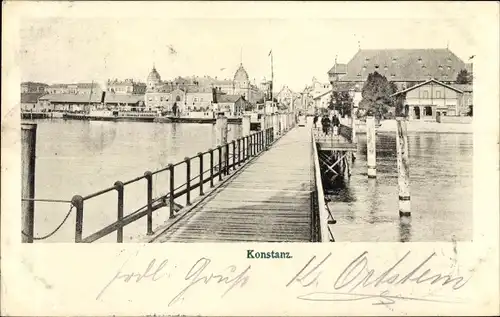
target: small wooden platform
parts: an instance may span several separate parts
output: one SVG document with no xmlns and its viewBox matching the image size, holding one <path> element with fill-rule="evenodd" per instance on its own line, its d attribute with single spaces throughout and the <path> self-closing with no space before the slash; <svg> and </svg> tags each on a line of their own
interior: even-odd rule
<svg viewBox="0 0 500 317">
<path fill-rule="evenodd" d="M 154 242 L 243 242 L 247 241 L 262 242 L 304 242 L 311 241 L 311 202 L 313 187 L 313 170 L 311 138 L 311 129 L 298 127 L 287 133 L 260 156 L 246 166 L 232 179 L 219 188 L 165 232 L 156 238 Z"/>
<path fill-rule="evenodd" d="M 332 134 L 327 135 L 316 129 L 313 131 L 316 142 L 319 146 L 320 150 L 352 151 L 357 149 L 356 143 L 353 143 L 340 134 L 335 136 Z"/>
</svg>

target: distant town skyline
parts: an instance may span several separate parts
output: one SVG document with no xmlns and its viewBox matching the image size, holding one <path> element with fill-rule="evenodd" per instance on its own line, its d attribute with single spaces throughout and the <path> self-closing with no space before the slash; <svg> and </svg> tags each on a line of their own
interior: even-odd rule
<svg viewBox="0 0 500 317">
<path fill-rule="evenodd" d="M 103 86 L 108 79 L 132 79 L 144 82 L 154 65 L 165 81 L 177 77 L 208 76 L 231 80 L 241 61 L 249 75 L 251 82 L 259 85 L 264 77 L 269 80 L 271 76 L 271 70 L 269 53 L 272 49 L 274 59 L 274 91 L 286 85 L 295 91 L 300 91 L 315 77 L 322 82 L 328 82 L 327 72 L 333 65 L 336 58 L 341 63 L 347 63 L 358 49 L 403 48 L 443 48 L 447 47 L 466 63 L 471 55 L 479 54 L 473 50 L 476 43 L 472 31 L 460 20 L 433 19 L 429 20 L 421 19 L 363 20 L 349 19 L 175 19 L 111 18 L 48 18 L 24 20 L 20 27 L 20 64 L 22 81 L 32 81 L 48 83 L 98 82 Z"/>
</svg>

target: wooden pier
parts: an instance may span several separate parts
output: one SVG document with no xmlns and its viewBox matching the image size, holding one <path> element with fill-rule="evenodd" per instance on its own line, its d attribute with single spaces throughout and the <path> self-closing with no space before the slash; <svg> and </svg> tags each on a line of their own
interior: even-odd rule
<svg viewBox="0 0 500 317">
<path fill-rule="evenodd" d="M 143 234 L 132 241 L 153 243 L 174 242 L 334 242 L 334 231 L 330 226 L 336 223 L 326 203 L 323 191 L 323 183 L 337 176 L 350 176 L 350 166 L 356 146 L 349 127 L 340 125 L 339 135 L 324 135 L 309 126 L 297 128 L 294 113 L 281 113 L 263 119 L 264 128 L 251 134 L 247 122 L 241 138 L 229 142 L 223 137 L 228 125 L 221 124 L 222 137 L 216 148 L 210 149 L 156 171 L 147 171 L 142 175 L 127 181 L 116 181 L 113 186 L 85 196 L 75 194 L 70 202 L 76 213 L 75 243 L 90 243 L 116 232 L 116 242 L 123 243 L 123 227 L 142 218 L 147 218 L 147 225 Z M 84 215 L 89 213 L 85 202 L 110 192 L 117 192 L 117 210 L 117 220 L 103 228 L 85 237 L 83 233 Z M 128 185 L 143 181 L 146 190 L 147 204 L 132 211 L 125 203 L 124 197 L 129 193 Z M 153 212 L 166 214 L 169 218 L 161 225 L 153 228 Z M 175 171 L 185 171 L 187 182 L 177 187 Z M 168 186 L 156 183 L 154 175 L 170 178 Z M 23 201 L 37 200 L 32 197 L 23 193 Z M 154 188 L 163 192 L 154 198 Z M 199 191 L 198 197 L 191 199 L 193 191 Z M 26 233 L 32 232 L 27 228 Z"/>
<path fill-rule="evenodd" d="M 311 207 L 312 193 L 314 189 L 310 129 L 295 128 L 271 146 L 269 150 L 262 153 L 225 183 L 207 196 L 175 222 L 157 230 L 157 234 L 149 238 L 148 242 L 214 242 L 218 241 L 237 242 L 251 241 L 272 242 L 306 242 L 312 239 L 311 228 L 312 214 Z"/>
</svg>

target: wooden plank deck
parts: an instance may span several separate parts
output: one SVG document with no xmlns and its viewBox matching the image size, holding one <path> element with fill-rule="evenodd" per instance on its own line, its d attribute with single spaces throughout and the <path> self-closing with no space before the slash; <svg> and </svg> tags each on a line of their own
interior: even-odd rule
<svg viewBox="0 0 500 317">
<path fill-rule="evenodd" d="M 243 242 L 247 241 L 264 242 L 306 242 L 311 240 L 311 192 L 314 186 L 311 138 L 311 129 L 298 127 L 289 132 L 281 138 L 266 151 L 242 169 L 235 177 L 219 188 L 165 232 L 156 238 L 154 242 Z"/>
</svg>

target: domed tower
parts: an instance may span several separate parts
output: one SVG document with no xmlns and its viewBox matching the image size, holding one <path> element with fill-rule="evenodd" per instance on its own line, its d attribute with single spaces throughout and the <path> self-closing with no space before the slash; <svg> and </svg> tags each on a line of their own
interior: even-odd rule
<svg viewBox="0 0 500 317">
<path fill-rule="evenodd" d="M 154 90 L 161 82 L 161 77 L 154 66 L 153 64 L 153 67 L 151 71 L 148 76 L 147 80 L 147 84 L 148 90 Z"/>
<path fill-rule="evenodd" d="M 234 82 L 234 94 L 237 95 L 244 95 L 247 99 L 248 101 L 248 89 L 250 84 L 249 82 L 249 78 L 248 74 L 244 68 L 242 64 L 241 63 L 235 74 L 233 82 Z"/>
</svg>

